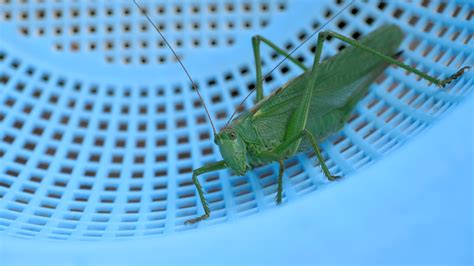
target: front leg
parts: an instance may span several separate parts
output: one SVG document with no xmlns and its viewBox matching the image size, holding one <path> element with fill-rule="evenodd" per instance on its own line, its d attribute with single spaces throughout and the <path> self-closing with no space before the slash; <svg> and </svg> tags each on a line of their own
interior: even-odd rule
<svg viewBox="0 0 474 266">
<path fill-rule="evenodd" d="M 205 197 L 200 183 L 197 176 L 207 173 L 224 169 L 227 167 L 224 161 L 223 160 L 203 166 L 193 171 L 193 177 L 192 175 L 193 182 L 198 192 L 199 197 L 204 210 L 204 214 L 198 217 L 186 221 L 185 224 L 192 224 L 208 218 L 209 218 L 211 212 Z"/>
</svg>

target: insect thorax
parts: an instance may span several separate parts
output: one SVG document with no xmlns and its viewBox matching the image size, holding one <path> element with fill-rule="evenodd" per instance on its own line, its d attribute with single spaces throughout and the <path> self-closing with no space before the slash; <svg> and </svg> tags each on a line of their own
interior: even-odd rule
<svg viewBox="0 0 474 266">
<path fill-rule="evenodd" d="M 272 151 L 277 145 L 278 147 L 279 142 L 272 145 L 268 145 L 268 144 L 260 135 L 252 120 L 252 113 L 247 112 L 242 114 L 239 118 L 235 119 L 230 126 L 236 131 L 241 139 L 245 142 L 246 148 L 247 153 L 246 154 L 248 164 L 253 167 L 261 165 L 269 162 L 269 160 L 264 158 L 259 155 L 264 151 Z M 271 131 L 271 128 L 267 129 Z"/>
</svg>

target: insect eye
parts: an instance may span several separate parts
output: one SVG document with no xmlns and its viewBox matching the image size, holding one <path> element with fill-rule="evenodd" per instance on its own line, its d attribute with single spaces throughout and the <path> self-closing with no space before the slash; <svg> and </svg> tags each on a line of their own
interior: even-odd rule
<svg viewBox="0 0 474 266">
<path fill-rule="evenodd" d="M 236 139 L 237 136 L 235 132 L 230 132 L 229 135 L 232 140 Z"/>
</svg>

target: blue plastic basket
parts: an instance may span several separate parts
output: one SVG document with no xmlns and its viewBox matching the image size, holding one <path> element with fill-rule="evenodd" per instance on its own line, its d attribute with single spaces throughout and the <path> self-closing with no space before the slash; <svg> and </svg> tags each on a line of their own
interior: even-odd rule
<svg viewBox="0 0 474 266">
<path fill-rule="evenodd" d="M 251 215 L 258 217 L 271 208 L 274 216 L 292 206 L 274 207 L 278 166 L 274 164 L 258 168 L 244 176 L 236 176 L 225 170 L 206 175 L 201 179 L 212 209 L 211 219 L 186 227 L 183 222 L 203 212 L 190 177 L 192 169 L 220 159 L 219 151 L 212 141 L 212 132 L 205 113 L 183 72 L 162 41 L 131 1 L 3 1 L 0 5 L 0 235 L 4 243 L 18 243 L 6 249 L 7 263 L 29 259 L 15 257 L 20 251 L 33 252 L 43 245 L 53 245 L 56 253 L 72 254 L 91 244 L 84 240 L 100 240 L 103 258 L 123 258 L 108 247 L 122 239 L 122 247 L 137 250 L 154 244 L 153 240 L 164 242 L 203 234 L 203 228 L 222 222 L 221 230 L 232 232 L 234 223 L 226 223 Z M 217 127 L 222 128 L 230 115 L 256 81 L 250 37 L 259 34 L 290 50 L 346 5 L 349 1 L 294 1 L 284 0 L 240 1 L 140 1 L 174 47 L 200 88 Z M 350 178 L 369 165 L 375 167 L 390 153 L 436 122 L 441 115 L 465 99 L 473 87 L 474 73 L 469 71 L 444 91 L 394 67 L 389 67 L 371 88 L 344 129 L 321 144 L 330 172 Z M 416 2 L 394 1 L 357 1 L 324 28 L 354 37 L 361 36 L 386 23 L 395 23 L 403 29 L 405 36 L 402 46 L 404 62 L 435 76 L 445 77 L 465 65 L 474 65 L 473 22 L 474 3 L 469 1 L 428 1 Z M 305 195 L 316 193 L 327 184 L 311 152 L 287 160 L 284 181 L 284 203 L 298 201 Z M 278 68 L 264 86 L 267 94 L 301 72 L 287 61 Z M 312 61 L 313 39 L 294 54 L 308 66 Z M 281 60 L 272 50 L 263 48 L 264 73 Z M 332 39 L 324 47 L 323 56 L 335 55 L 345 45 Z M 40 263 L 52 259 L 46 253 L 30 260 Z M 71 255 L 70 260 L 78 264 L 93 261 Z M 298 212 L 288 219 L 298 219 Z M 407 161 L 415 159 L 406 154 Z M 204 246 L 213 244 L 202 240 Z"/>
</svg>

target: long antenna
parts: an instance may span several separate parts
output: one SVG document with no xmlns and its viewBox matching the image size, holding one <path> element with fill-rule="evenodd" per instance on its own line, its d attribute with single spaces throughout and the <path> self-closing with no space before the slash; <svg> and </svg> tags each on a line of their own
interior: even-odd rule
<svg viewBox="0 0 474 266">
<path fill-rule="evenodd" d="M 141 12 L 153 26 L 170 49 L 177 60 L 186 74 L 191 83 L 193 88 L 199 96 L 200 100 L 204 107 L 212 127 L 215 136 L 216 135 L 217 135 L 216 129 L 212 120 L 210 114 L 200 93 L 198 89 L 198 88 L 184 65 L 178 56 L 173 48 L 156 25 L 150 18 L 144 9 L 142 9 L 140 5 L 135 1 L 137 0 L 133 0 L 135 4 L 139 9 Z"/>
<path fill-rule="evenodd" d="M 352 1 L 339 11 L 332 17 L 315 31 L 310 35 L 303 41 L 298 45 L 289 53 L 273 68 L 266 74 L 263 77 L 258 84 L 261 83 L 263 84 L 263 81 L 268 78 L 273 71 L 274 71 L 285 61 L 298 49 L 302 46 L 315 35 L 320 31 L 333 20 L 340 14 L 353 4 L 356 0 L 352 0 Z M 249 93 L 235 109 L 235 110 L 227 122 L 225 126 L 226 128 L 232 119 L 237 113 L 240 108 L 255 90 L 256 90 L 257 86 L 255 86 Z"/>
</svg>

